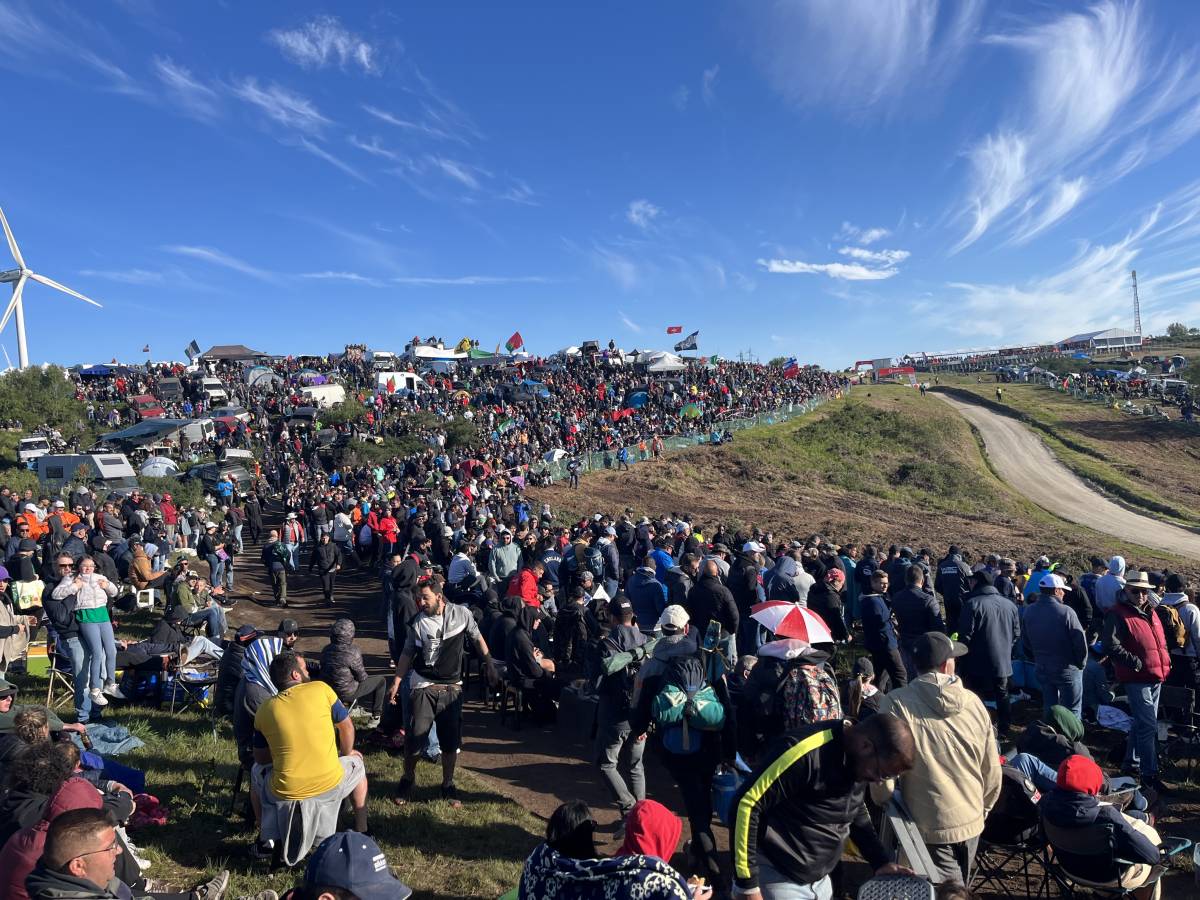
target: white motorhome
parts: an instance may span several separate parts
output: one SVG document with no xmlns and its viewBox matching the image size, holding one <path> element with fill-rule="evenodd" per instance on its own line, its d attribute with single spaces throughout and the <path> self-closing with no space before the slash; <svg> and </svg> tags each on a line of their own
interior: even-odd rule
<svg viewBox="0 0 1200 900">
<path fill-rule="evenodd" d="M 37 462 L 37 470 L 39 482 L 43 489 L 50 493 L 56 493 L 71 483 L 90 483 L 98 485 L 103 492 L 129 493 L 138 486 L 136 473 L 124 454 L 112 453 L 92 454 L 48 454 L 39 458 Z"/>
<path fill-rule="evenodd" d="M 214 377 L 202 377 L 199 386 L 202 394 L 206 399 L 209 406 L 213 406 L 224 405 L 228 403 L 230 398 L 221 380 Z"/>
<path fill-rule="evenodd" d="M 397 355 L 393 352 L 380 350 L 368 350 L 365 355 L 367 360 L 370 364 L 372 369 L 376 371 L 393 369 L 397 367 L 398 359 Z"/>
<path fill-rule="evenodd" d="M 408 390 L 414 393 L 428 388 L 428 386 L 420 376 L 412 371 L 384 371 L 376 372 L 376 390 L 387 391 L 389 382 L 392 382 L 392 391 Z"/>
<path fill-rule="evenodd" d="M 301 391 L 302 396 L 307 397 L 317 408 L 326 408 L 340 403 L 346 399 L 346 389 L 340 384 L 323 384 L 304 387 Z"/>
<path fill-rule="evenodd" d="M 42 434 L 20 439 L 18 446 L 18 459 L 21 464 L 27 465 L 37 459 L 51 452 L 51 447 L 48 439 Z"/>
</svg>

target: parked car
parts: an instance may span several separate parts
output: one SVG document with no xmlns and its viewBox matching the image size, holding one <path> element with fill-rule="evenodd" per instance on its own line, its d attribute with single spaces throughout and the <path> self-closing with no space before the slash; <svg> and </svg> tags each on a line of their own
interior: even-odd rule
<svg viewBox="0 0 1200 900">
<path fill-rule="evenodd" d="M 253 486 L 254 478 L 244 466 L 237 462 L 227 462 L 220 463 L 206 463 L 193 466 L 179 476 L 182 481 L 199 480 L 205 490 L 211 493 L 216 493 L 216 486 L 222 475 L 229 475 L 234 482 L 238 490 L 242 492 L 249 491 Z"/>
<path fill-rule="evenodd" d="M 166 411 L 159 400 L 150 394 L 136 395 L 130 399 L 130 403 L 141 420 L 165 417 Z"/>
<path fill-rule="evenodd" d="M 20 439 L 18 445 L 18 459 L 20 463 L 27 465 L 39 458 L 51 452 L 51 446 L 48 438 L 42 435 L 37 435 Z"/>
</svg>

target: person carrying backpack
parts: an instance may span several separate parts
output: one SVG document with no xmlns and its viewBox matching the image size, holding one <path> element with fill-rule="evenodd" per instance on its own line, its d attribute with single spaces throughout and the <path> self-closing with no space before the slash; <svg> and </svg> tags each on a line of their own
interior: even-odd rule
<svg viewBox="0 0 1200 900">
<path fill-rule="evenodd" d="M 1200 609 L 1189 600 L 1188 585 L 1185 576 L 1172 572 L 1165 580 L 1166 591 L 1154 611 L 1163 626 L 1164 635 L 1171 660 L 1171 670 L 1166 683 L 1194 689 L 1200 686 Z"/>
<path fill-rule="evenodd" d="M 713 813 L 712 786 L 717 767 L 722 761 L 732 764 L 734 756 L 732 716 L 728 715 L 728 695 L 723 677 L 711 684 L 705 671 L 708 654 L 700 650 L 699 633 L 690 629 L 688 612 L 675 604 L 665 608 L 658 622 L 662 635 L 650 657 L 641 665 L 634 691 L 631 727 L 634 735 L 645 735 L 653 724 L 653 740 L 656 751 L 682 794 L 692 836 L 688 867 L 692 874 L 704 875 L 711 884 L 720 874 L 711 827 Z"/>
<path fill-rule="evenodd" d="M 624 831 L 624 818 L 636 802 L 645 798 L 645 782 L 643 760 L 646 738 L 645 733 L 634 733 L 630 723 L 633 692 L 641 661 L 646 658 L 647 638 L 633 623 L 633 607 L 623 593 L 608 603 L 612 625 L 608 633 L 595 641 L 596 671 L 594 681 L 598 687 L 597 729 L 594 752 L 594 761 L 622 816 L 614 840 Z M 628 785 L 618 769 L 619 756 L 628 746 L 629 780 Z"/>
</svg>

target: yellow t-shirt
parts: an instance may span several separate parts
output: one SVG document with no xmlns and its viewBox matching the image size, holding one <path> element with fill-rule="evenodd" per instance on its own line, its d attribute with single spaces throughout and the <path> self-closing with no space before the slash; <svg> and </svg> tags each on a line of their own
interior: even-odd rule
<svg viewBox="0 0 1200 900">
<path fill-rule="evenodd" d="M 331 789 L 342 780 L 343 770 L 339 757 L 334 724 L 335 718 L 344 718 L 346 714 L 332 688 L 323 681 L 310 681 L 290 688 L 262 703 L 255 716 L 256 741 L 264 741 L 271 751 L 273 767 L 270 788 L 277 797 L 289 800 L 301 800 L 315 797 Z"/>
</svg>

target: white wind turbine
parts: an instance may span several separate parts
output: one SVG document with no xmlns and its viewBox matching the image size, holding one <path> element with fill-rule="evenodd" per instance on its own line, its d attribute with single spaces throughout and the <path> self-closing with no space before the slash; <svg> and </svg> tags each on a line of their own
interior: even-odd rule
<svg viewBox="0 0 1200 900">
<path fill-rule="evenodd" d="M 27 280 L 33 280 L 82 300 L 99 308 L 101 304 L 47 277 L 34 272 L 27 268 L 8 222 L 0 208 L 0 221 L 11 252 L 18 268 L 0 272 L 0 283 L 13 283 L 12 298 L 0 322 L 0 334 L 15 312 L 18 349 L 18 366 L 22 369 L 29 367 L 29 361 L 24 319 L 22 294 Z"/>
</svg>

